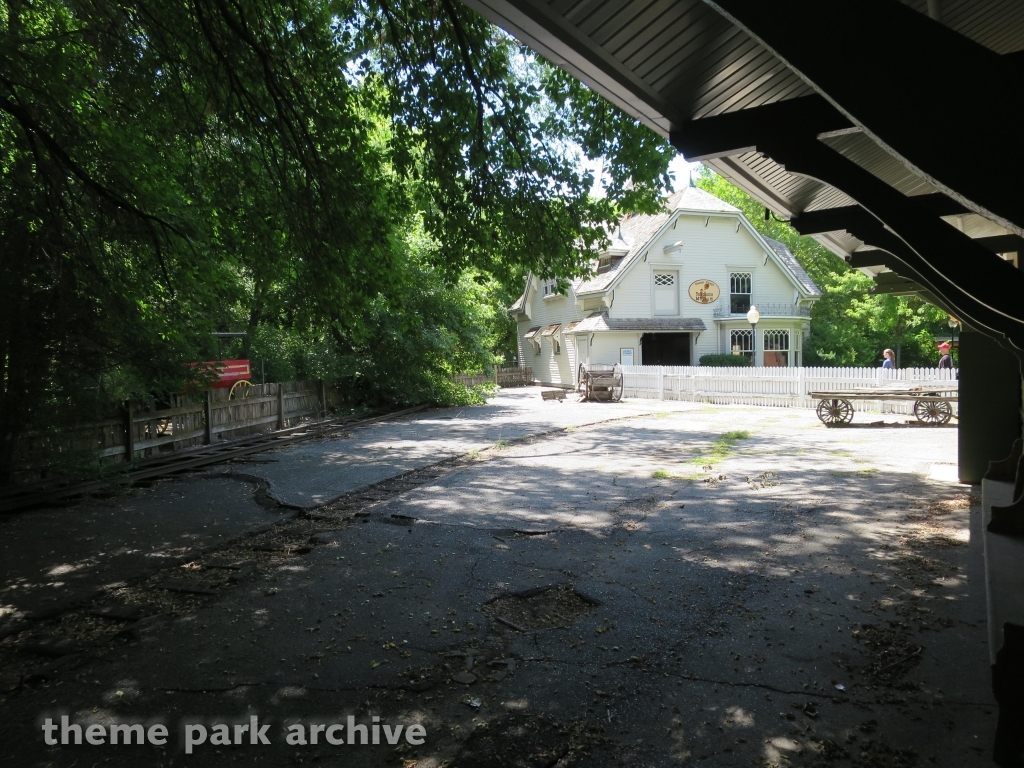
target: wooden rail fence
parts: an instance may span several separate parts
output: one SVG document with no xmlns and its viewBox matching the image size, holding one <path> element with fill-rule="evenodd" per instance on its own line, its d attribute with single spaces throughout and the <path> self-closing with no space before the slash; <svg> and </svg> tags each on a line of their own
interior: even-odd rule
<svg viewBox="0 0 1024 768">
<path fill-rule="evenodd" d="M 528 386 L 533 382 L 532 368 L 526 367 L 512 366 L 508 367 L 495 367 L 493 375 L 487 375 L 483 373 L 464 375 L 458 375 L 454 377 L 456 381 L 467 386 L 475 386 L 486 383 L 492 382 L 502 387 Z"/>
<path fill-rule="evenodd" d="M 173 395 L 168 407 L 158 407 L 153 403 L 127 402 L 119 417 L 82 423 L 56 432 L 29 432 L 19 438 L 17 448 L 18 460 L 14 480 L 19 483 L 46 480 L 52 467 L 62 459 L 86 461 L 98 458 L 102 464 L 125 462 L 212 443 L 292 426 L 307 418 L 324 416 L 330 407 L 341 403 L 338 393 L 320 380 L 255 385 L 244 390 L 245 395 L 230 399 L 228 389 L 211 390 L 197 395 Z"/>
</svg>

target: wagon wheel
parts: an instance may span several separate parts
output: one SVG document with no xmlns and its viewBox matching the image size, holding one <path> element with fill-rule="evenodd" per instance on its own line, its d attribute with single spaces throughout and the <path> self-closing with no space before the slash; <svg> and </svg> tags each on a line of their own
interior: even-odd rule
<svg viewBox="0 0 1024 768">
<path fill-rule="evenodd" d="M 589 377 L 584 363 L 580 363 L 578 369 L 576 390 L 583 398 L 585 400 L 588 389 L 587 384 Z"/>
<path fill-rule="evenodd" d="M 933 425 L 942 425 L 948 423 L 952 416 L 952 409 L 949 401 L 916 401 L 914 405 L 914 414 L 921 423 Z"/>
<path fill-rule="evenodd" d="M 610 387 L 610 402 L 619 402 L 623 396 L 624 382 L 624 375 L 620 372 L 618 376 L 612 380 Z"/>
<path fill-rule="evenodd" d="M 844 399 L 838 399 L 837 398 L 820 401 L 817 408 L 817 414 L 819 419 L 827 426 L 850 423 L 853 419 L 854 411 L 850 402 Z"/>
<path fill-rule="evenodd" d="M 590 402 L 595 399 L 593 384 L 592 378 L 588 375 L 586 379 L 586 384 L 584 401 Z"/>
<path fill-rule="evenodd" d="M 248 380 L 240 380 L 231 385 L 229 392 L 229 399 L 233 399 L 247 397 L 253 385 Z"/>
</svg>

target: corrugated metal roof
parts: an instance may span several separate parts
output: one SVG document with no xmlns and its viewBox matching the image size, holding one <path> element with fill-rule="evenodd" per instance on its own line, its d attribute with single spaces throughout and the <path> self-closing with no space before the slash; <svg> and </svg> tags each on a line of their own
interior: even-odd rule
<svg viewBox="0 0 1024 768">
<path fill-rule="evenodd" d="M 575 326 L 574 333 L 587 333 L 619 331 L 636 332 L 660 332 L 703 331 L 707 329 L 704 323 L 700 318 L 609 318 L 606 311 L 593 314 Z"/>
</svg>

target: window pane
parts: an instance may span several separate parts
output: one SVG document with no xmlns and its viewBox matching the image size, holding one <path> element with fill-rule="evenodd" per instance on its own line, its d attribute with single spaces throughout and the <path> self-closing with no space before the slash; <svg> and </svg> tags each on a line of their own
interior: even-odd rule
<svg viewBox="0 0 1024 768">
<path fill-rule="evenodd" d="M 764 367 L 788 367 L 789 361 L 789 349 L 790 335 L 788 330 L 766 330 L 763 337 L 764 349 Z"/>
<path fill-rule="evenodd" d="M 748 357 L 752 357 L 753 351 L 753 334 L 751 330 L 732 330 L 730 336 L 730 349 L 732 354 L 737 355 L 742 355 Z"/>
<path fill-rule="evenodd" d="M 751 301 L 751 273 L 730 273 L 730 313 L 735 314 L 744 314 L 750 309 Z"/>
<path fill-rule="evenodd" d="M 743 295 L 732 294 L 730 297 L 730 313 L 735 314 L 745 314 L 750 308 L 751 303 L 749 294 Z"/>
</svg>

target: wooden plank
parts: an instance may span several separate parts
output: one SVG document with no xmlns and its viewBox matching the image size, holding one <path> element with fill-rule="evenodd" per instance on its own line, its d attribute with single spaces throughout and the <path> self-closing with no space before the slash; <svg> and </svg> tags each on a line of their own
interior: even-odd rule
<svg viewBox="0 0 1024 768">
<path fill-rule="evenodd" d="M 218 409 L 275 402 L 277 397 L 273 395 L 268 396 L 254 397 L 246 397 L 212 404 L 214 409 Z"/>
<path fill-rule="evenodd" d="M 855 392 L 836 392 L 834 393 L 809 393 L 810 398 L 820 400 L 872 400 L 920 402 L 958 402 L 958 395 L 947 396 L 922 394 L 918 395 L 910 394 L 878 394 Z"/>
<path fill-rule="evenodd" d="M 278 430 L 283 429 L 285 425 L 283 387 L 279 382 L 277 385 L 276 399 L 277 417 L 277 422 L 276 427 Z"/>
<path fill-rule="evenodd" d="M 133 459 L 135 449 L 134 446 L 134 434 L 133 427 L 134 423 L 133 412 L 133 405 L 131 399 L 126 402 L 125 429 L 126 440 L 125 445 L 125 460 L 130 463 Z"/>
<path fill-rule="evenodd" d="M 213 434 L 218 434 L 274 422 L 277 420 L 277 415 L 275 414 L 269 416 L 246 420 L 238 421 L 233 421 L 213 428 Z"/>
<path fill-rule="evenodd" d="M 192 405 L 148 412 L 140 412 L 136 411 L 133 419 L 135 423 L 140 423 L 152 420 L 161 420 L 171 418 L 175 416 L 184 415 L 195 413 L 203 413 L 204 407 L 202 404 Z"/>
<path fill-rule="evenodd" d="M 212 393 L 207 390 L 204 406 L 204 427 L 205 443 L 208 444 L 212 443 Z"/>
<path fill-rule="evenodd" d="M 140 441 L 135 444 L 135 451 L 157 447 L 168 444 L 205 436 L 206 431 L 205 427 L 180 434 L 170 434 L 147 440 Z"/>
</svg>

